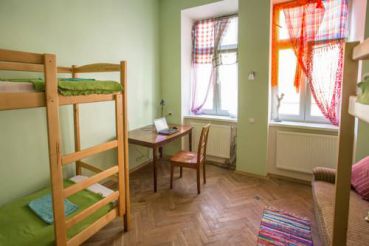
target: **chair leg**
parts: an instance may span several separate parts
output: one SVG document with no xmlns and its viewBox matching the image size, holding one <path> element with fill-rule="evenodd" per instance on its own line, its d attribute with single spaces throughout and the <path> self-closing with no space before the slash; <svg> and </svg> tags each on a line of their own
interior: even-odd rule
<svg viewBox="0 0 369 246">
<path fill-rule="evenodd" d="M 197 186 L 198 194 L 200 194 L 200 165 L 197 169 Z"/>
<path fill-rule="evenodd" d="M 181 165 L 180 170 L 180 178 L 184 177 L 183 176 L 183 169 Z"/>
<path fill-rule="evenodd" d="M 173 189 L 173 177 L 174 171 L 174 167 L 171 163 L 171 167 L 170 180 L 170 189 Z"/>
<path fill-rule="evenodd" d="M 204 161 L 203 166 L 203 181 L 205 185 L 206 183 L 206 166 Z"/>
</svg>

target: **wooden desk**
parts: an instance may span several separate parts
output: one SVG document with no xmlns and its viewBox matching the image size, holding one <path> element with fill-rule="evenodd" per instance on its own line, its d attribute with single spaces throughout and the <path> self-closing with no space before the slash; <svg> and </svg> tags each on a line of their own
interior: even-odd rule
<svg viewBox="0 0 369 246">
<path fill-rule="evenodd" d="M 160 158 L 162 158 L 163 152 L 163 146 L 184 136 L 188 134 L 189 138 L 189 150 L 192 151 L 192 126 L 178 125 L 169 125 L 172 127 L 174 126 L 178 128 L 178 132 L 174 134 L 170 135 L 160 135 L 156 133 L 155 127 L 151 125 L 145 127 L 133 130 L 128 133 L 128 139 L 129 143 L 143 146 L 147 147 L 152 148 L 153 152 L 153 174 L 154 188 L 154 192 L 157 192 L 157 167 L 156 165 L 158 160 L 157 155 L 158 149 L 160 154 Z"/>
</svg>

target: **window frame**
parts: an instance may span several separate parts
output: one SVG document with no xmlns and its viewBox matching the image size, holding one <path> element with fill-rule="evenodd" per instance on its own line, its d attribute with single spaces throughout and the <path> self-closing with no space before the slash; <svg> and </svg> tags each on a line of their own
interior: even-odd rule
<svg viewBox="0 0 369 246">
<path fill-rule="evenodd" d="M 299 5 L 298 1 L 294 1 L 290 2 L 279 3 L 273 4 L 272 17 L 272 58 L 271 56 L 272 75 L 271 76 L 272 84 L 279 84 L 278 82 L 279 68 L 278 70 L 279 56 L 279 51 L 285 49 L 293 49 L 292 45 L 289 39 L 279 39 L 279 28 L 277 28 L 279 21 L 282 8 L 289 7 L 297 7 L 303 5 L 300 3 Z M 332 124 L 323 116 L 315 116 L 311 115 L 311 103 L 313 99 L 309 86 L 307 81 L 303 81 L 300 88 L 300 111 L 298 115 L 279 114 L 279 119 L 286 121 L 291 121 L 313 123 L 323 123 Z M 271 103 L 271 120 L 275 119 L 276 113 L 276 103 L 277 105 L 276 97 L 278 94 L 278 86 L 274 87 L 273 85 L 271 93 L 272 98 Z"/>
<path fill-rule="evenodd" d="M 229 111 L 221 109 L 221 98 L 220 94 L 221 89 L 220 86 L 218 72 L 219 74 L 219 66 L 217 66 L 216 69 L 217 76 L 217 80 L 213 89 L 213 108 L 211 109 L 204 109 L 202 112 L 203 115 L 223 116 L 230 117 L 237 117 L 237 115 L 232 115 Z M 238 53 L 238 40 L 237 38 L 237 43 L 235 44 L 221 46 L 218 50 L 219 53 Z M 238 15 L 233 15 L 235 16 L 229 16 L 229 18 L 237 18 L 237 26 L 239 25 L 238 21 L 239 19 Z M 238 68 L 238 62 L 234 63 L 236 64 L 231 64 L 237 66 L 237 70 Z M 239 79 L 237 77 L 237 84 Z M 238 86 L 237 85 L 237 90 L 238 90 Z"/>
</svg>

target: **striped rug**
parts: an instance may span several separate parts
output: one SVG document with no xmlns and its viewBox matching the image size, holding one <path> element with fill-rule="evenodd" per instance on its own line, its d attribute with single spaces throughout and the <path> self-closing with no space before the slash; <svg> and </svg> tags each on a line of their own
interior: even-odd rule
<svg viewBox="0 0 369 246">
<path fill-rule="evenodd" d="M 257 246 L 272 246 L 270 245 L 286 246 L 284 245 L 292 246 L 296 245 L 301 246 L 313 246 L 313 243 L 311 233 L 311 224 L 309 220 L 304 218 L 299 217 L 286 212 L 271 208 L 266 208 L 264 210 L 259 231 L 258 240 Z"/>
</svg>

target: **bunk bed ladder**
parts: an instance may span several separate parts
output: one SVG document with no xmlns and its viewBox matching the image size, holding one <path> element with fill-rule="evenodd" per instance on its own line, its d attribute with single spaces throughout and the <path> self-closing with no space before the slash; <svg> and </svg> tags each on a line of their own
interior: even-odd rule
<svg viewBox="0 0 369 246">
<path fill-rule="evenodd" d="M 116 140 L 101 144 L 85 149 L 81 149 L 80 130 L 79 107 L 78 103 L 73 104 L 75 152 L 62 156 L 60 148 L 59 102 L 59 97 L 57 89 L 55 56 L 51 55 L 45 55 L 45 69 L 46 89 L 47 101 L 46 99 L 48 126 L 50 165 L 52 184 L 53 203 L 55 215 L 55 233 L 57 245 L 79 245 L 90 237 L 118 216 L 123 217 L 124 226 L 124 230 L 128 231 L 128 195 L 125 188 L 128 184 L 127 154 L 128 148 L 125 139 L 127 132 L 126 110 L 124 110 L 126 103 L 125 90 L 126 92 L 126 62 L 122 62 L 120 66 L 121 80 L 124 90 L 122 94 L 119 93 L 114 95 L 116 124 Z M 65 219 L 64 212 L 63 200 L 76 193 L 112 176 L 118 176 L 118 191 L 104 198 L 71 218 Z M 63 187 L 63 178 L 62 171 L 63 165 L 76 162 L 76 174 L 80 176 L 83 167 L 95 170 L 96 174 L 79 183 L 74 184 L 66 188 Z M 90 216 L 101 208 L 114 201 L 118 201 L 118 206 L 114 208 L 85 229 L 67 241 L 67 231 L 73 226 Z M 112 149 L 117 149 L 117 165 L 105 170 L 98 169 L 89 164 L 83 162 L 82 159 Z M 77 78 L 77 66 L 72 66 L 72 77 Z M 89 70 L 90 72 L 95 68 L 90 66 Z"/>
<path fill-rule="evenodd" d="M 118 216 L 123 217 L 123 222 L 124 230 L 128 231 L 128 206 L 129 197 L 128 190 L 128 176 L 128 168 L 126 164 L 128 160 L 128 146 L 127 148 L 128 141 L 125 141 L 127 130 L 126 110 L 122 110 L 126 107 L 126 99 L 125 95 L 126 89 L 126 62 L 120 63 L 121 81 L 124 89 L 124 93 L 114 95 L 116 124 L 116 140 L 105 143 L 82 150 L 81 148 L 79 120 L 79 104 L 73 104 L 75 137 L 75 152 L 61 157 L 61 165 L 76 162 L 76 174 L 79 175 L 82 173 L 82 168 L 92 169 L 96 174 L 81 182 L 73 185 L 63 190 L 63 197 L 66 198 L 98 182 L 110 177 L 118 175 L 118 191 L 94 204 L 80 213 L 65 221 L 65 226 L 67 230 L 84 219 L 91 215 L 99 209 L 114 201 L 118 200 L 118 206 L 113 209 L 108 213 L 96 221 L 87 228 L 69 240 L 66 245 L 78 245 L 83 242 L 111 221 Z M 83 158 L 115 148 L 117 148 L 117 165 L 105 170 L 102 170 L 82 161 Z M 72 66 L 72 77 L 77 77 L 76 72 L 78 67 Z"/>
</svg>

